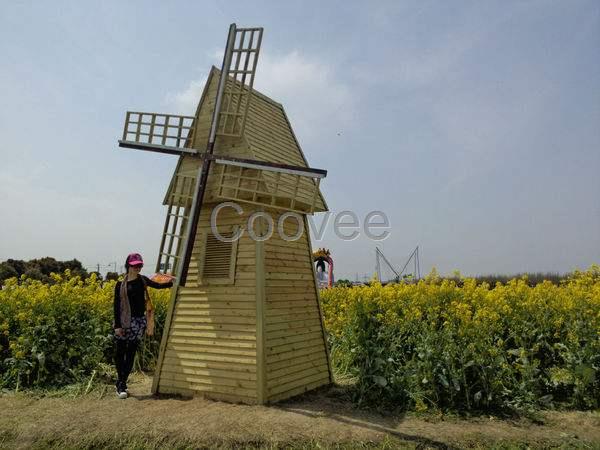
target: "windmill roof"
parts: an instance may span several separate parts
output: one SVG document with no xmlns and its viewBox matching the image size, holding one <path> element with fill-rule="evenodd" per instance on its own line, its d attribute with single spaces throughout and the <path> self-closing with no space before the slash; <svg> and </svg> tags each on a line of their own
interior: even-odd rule
<svg viewBox="0 0 600 450">
<path fill-rule="evenodd" d="M 242 155 L 257 160 L 309 168 L 308 163 L 291 126 L 289 119 L 282 105 L 259 91 L 253 89 L 244 134 L 241 138 L 217 138 L 215 149 L 215 154 L 235 156 Z M 192 146 L 197 149 L 203 151 L 208 139 L 208 134 L 214 106 L 220 70 L 213 66 L 210 72 L 196 111 L 197 131 Z M 315 206 L 317 211 L 327 211 L 327 205 L 320 191 Z M 179 171 L 184 159 L 191 157 L 181 156 L 175 174 Z M 174 180 L 172 180 L 164 200 L 165 205 Z M 220 141 L 228 145 L 219 145 Z"/>
</svg>

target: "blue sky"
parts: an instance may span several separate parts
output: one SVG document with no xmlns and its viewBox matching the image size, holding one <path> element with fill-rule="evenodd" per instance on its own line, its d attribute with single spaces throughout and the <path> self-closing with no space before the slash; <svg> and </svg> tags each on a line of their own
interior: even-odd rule
<svg viewBox="0 0 600 450">
<path fill-rule="evenodd" d="M 131 251 L 140 251 L 151 265 L 157 254 L 165 212 L 161 202 L 177 158 L 117 148 L 125 110 L 192 113 L 210 66 L 219 63 L 229 23 L 266 28 L 255 87 L 284 105 L 311 166 L 329 170 L 322 189 L 333 213 L 352 208 L 362 219 L 370 210 L 384 210 L 392 223 L 390 238 L 378 244 L 393 263 L 400 267 L 416 245 L 420 245 L 422 272 L 434 266 L 444 274 L 457 269 L 466 274 L 530 271 L 566 271 L 600 262 L 600 7 L 599 1 L 416 2 L 1 2 L 0 6 L 0 206 L 0 259 L 51 256 L 61 259 L 79 258 L 87 265 L 118 263 Z M 374 273 L 376 244 L 363 237 L 351 242 L 340 241 L 329 228 L 322 241 L 313 244 L 331 248 L 339 278 Z"/>
</svg>

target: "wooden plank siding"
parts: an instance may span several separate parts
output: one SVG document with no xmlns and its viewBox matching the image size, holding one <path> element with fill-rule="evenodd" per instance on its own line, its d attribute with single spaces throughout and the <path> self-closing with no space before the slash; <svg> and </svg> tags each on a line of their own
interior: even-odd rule
<svg viewBox="0 0 600 450">
<path fill-rule="evenodd" d="M 255 244 L 246 233 L 239 241 L 234 284 L 203 285 L 198 277 L 199 258 L 201 254 L 201 239 L 196 239 L 190 265 L 187 286 L 178 288 L 167 338 L 164 357 L 159 376 L 158 392 L 177 393 L 184 395 L 201 394 L 207 397 L 247 403 L 257 403 L 256 293 Z M 252 210 L 240 216 L 232 209 L 224 209 L 219 215 L 219 232 L 229 231 L 235 225 L 245 223 Z M 201 214 L 197 231 L 197 237 L 210 231 L 210 217 L 214 204 L 207 204 Z"/>
<path fill-rule="evenodd" d="M 295 139 L 293 132 L 284 112 L 283 107 L 262 95 L 254 95 L 250 105 L 246 126 L 246 138 L 255 159 L 305 167 L 309 167 Z M 313 180 L 302 178 L 298 193 L 301 200 L 308 203 L 312 203 Z M 327 207 L 320 192 L 318 192 L 315 207 L 316 211 L 326 211 Z M 264 173 L 265 181 L 271 184 L 275 183 L 275 175 L 270 173 Z"/>
<path fill-rule="evenodd" d="M 286 241 L 276 233 L 264 243 L 265 255 L 266 329 L 265 328 L 267 366 L 266 371 L 268 400 L 272 402 L 296 395 L 330 382 L 330 372 L 315 283 L 313 266 L 308 239 L 308 231 L 306 227 L 300 238 L 295 241 Z M 295 235 L 298 224 L 286 222 L 284 229 L 287 235 Z M 274 221 L 278 222 L 279 214 L 271 210 Z"/>
</svg>

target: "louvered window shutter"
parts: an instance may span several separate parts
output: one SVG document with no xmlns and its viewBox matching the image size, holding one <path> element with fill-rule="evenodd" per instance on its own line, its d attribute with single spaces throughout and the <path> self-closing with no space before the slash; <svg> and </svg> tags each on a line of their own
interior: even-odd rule
<svg viewBox="0 0 600 450">
<path fill-rule="evenodd" d="M 200 284 L 233 284 L 235 277 L 235 269 L 237 249 L 237 241 L 231 242 L 225 242 L 220 240 L 209 231 L 205 236 L 203 251 L 201 256 L 200 279 Z M 222 237 L 231 238 L 232 233 L 221 233 Z"/>
</svg>

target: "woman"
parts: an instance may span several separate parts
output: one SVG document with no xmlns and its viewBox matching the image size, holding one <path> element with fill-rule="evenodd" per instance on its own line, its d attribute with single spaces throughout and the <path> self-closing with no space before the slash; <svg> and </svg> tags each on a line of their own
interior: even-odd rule
<svg viewBox="0 0 600 450">
<path fill-rule="evenodd" d="M 144 265 L 141 255 L 137 253 L 132 253 L 127 256 L 125 264 L 126 272 L 123 281 L 118 281 L 115 287 L 114 306 L 114 327 L 116 344 L 115 361 L 118 377 L 116 384 L 117 396 L 123 399 L 127 398 L 127 379 L 133 367 L 134 357 L 140 341 L 143 337 L 147 327 L 146 310 L 146 286 L 161 289 L 173 287 L 173 281 L 162 283 L 157 283 L 139 273 Z"/>
</svg>

